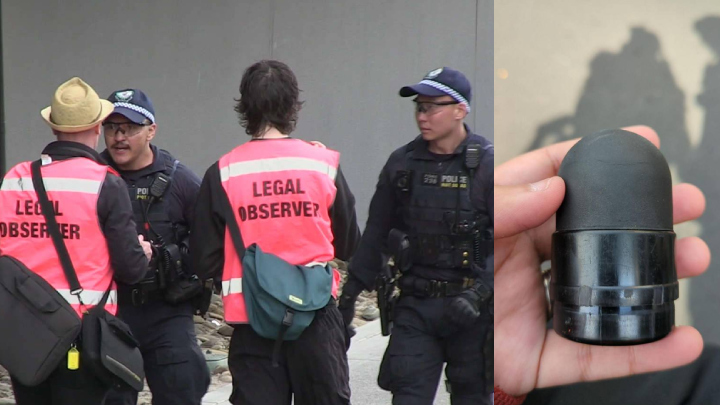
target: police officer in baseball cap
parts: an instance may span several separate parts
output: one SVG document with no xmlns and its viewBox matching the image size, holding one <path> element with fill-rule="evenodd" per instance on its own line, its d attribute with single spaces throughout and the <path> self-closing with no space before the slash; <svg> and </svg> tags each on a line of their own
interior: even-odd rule
<svg viewBox="0 0 720 405">
<path fill-rule="evenodd" d="M 144 279 L 135 284 L 118 283 L 118 315 L 130 326 L 143 354 L 147 379 L 155 405 L 199 405 L 209 386 L 210 380 L 204 357 L 196 341 L 193 318 L 195 309 L 192 297 L 177 299 L 169 292 L 176 286 L 189 280 L 193 272 L 189 267 L 188 250 L 190 225 L 201 180 L 188 168 L 168 152 L 150 143 L 156 137 L 157 125 L 153 103 L 145 93 L 137 89 L 122 89 L 112 93 L 108 99 L 114 106 L 114 112 L 102 122 L 107 149 L 101 154 L 120 174 L 129 192 L 138 233 L 152 242 L 154 248 L 152 261 Z M 106 400 L 105 405 L 128 405 L 137 403 L 137 393 L 112 391 Z"/>
<path fill-rule="evenodd" d="M 471 108 L 471 85 L 461 72 L 445 67 L 430 71 L 419 83 L 400 88 L 400 97 L 414 97 L 415 117 L 420 133 L 415 139 L 393 152 L 382 170 L 370 207 L 369 216 L 360 246 L 350 265 L 349 276 L 340 299 L 340 307 L 347 327 L 353 319 L 355 301 L 362 289 L 371 290 L 376 286 L 378 272 L 384 265 L 382 255 L 389 235 L 405 234 L 410 243 L 409 260 L 399 280 L 400 296 L 394 307 L 394 326 L 388 347 L 383 359 L 378 380 L 381 387 L 394 393 L 393 404 L 432 404 L 444 363 L 448 388 L 453 404 L 490 404 L 492 389 L 492 303 L 493 273 L 488 263 L 492 263 L 493 195 L 492 185 L 494 153 L 492 144 L 485 138 L 472 132 L 464 121 Z"/>
</svg>

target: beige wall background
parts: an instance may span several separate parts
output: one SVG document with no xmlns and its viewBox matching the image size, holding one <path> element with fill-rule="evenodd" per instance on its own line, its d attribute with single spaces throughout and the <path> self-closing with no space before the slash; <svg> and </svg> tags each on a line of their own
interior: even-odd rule
<svg viewBox="0 0 720 405">
<path fill-rule="evenodd" d="M 168 150 L 202 177 L 206 169 L 230 148 L 249 139 L 239 125 L 232 108 L 244 68 L 263 58 L 278 59 L 288 64 L 297 76 L 304 104 L 294 137 L 321 141 L 342 153 L 341 166 L 356 198 L 359 222 L 364 226 L 379 172 L 392 151 L 418 135 L 410 100 L 398 96 L 399 87 L 418 82 L 428 71 L 444 65 L 463 71 L 473 85 L 472 113 L 466 122 L 478 133 L 493 140 L 492 100 L 493 0 L 242 0 L 156 0 L 152 1 L 112 0 L 93 1 L 79 0 L 2 1 L 2 27 L 6 137 L 5 152 L 7 167 L 33 158 L 53 137 L 37 113 L 49 103 L 54 88 L 75 74 L 85 79 L 104 98 L 117 88 L 141 88 L 153 101 L 158 122 L 158 135 L 153 143 Z M 440 30 L 428 27 L 453 27 Z"/>
<path fill-rule="evenodd" d="M 717 258 L 707 274 L 694 280 L 681 282 L 681 297 L 676 310 L 678 324 L 692 324 L 698 327 L 707 341 L 720 342 L 720 239 L 720 182 L 712 180 L 708 174 L 719 169 L 720 147 L 714 148 L 715 139 L 720 140 L 720 85 L 720 0 L 634 0 L 582 1 L 560 0 L 528 1 L 510 0 L 495 2 L 495 124 L 496 166 L 532 148 L 581 135 L 587 135 L 600 129 L 635 124 L 648 124 L 658 130 L 661 140 L 661 149 L 669 161 L 675 182 L 688 181 L 700 185 L 708 198 L 708 209 L 700 221 L 675 227 L 679 237 L 699 234 L 708 241 Z M 704 19 L 701 29 L 695 24 Z"/>
<path fill-rule="evenodd" d="M 525 150 L 530 146 L 539 126 L 554 118 L 574 113 L 584 86 L 590 74 L 590 61 L 600 52 L 618 53 L 629 40 L 631 27 L 643 27 L 657 36 L 661 42 L 661 57 L 667 60 L 677 84 L 685 93 L 687 129 L 694 146 L 701 140 L 704 111 L 695 99 L 701 93 L 704 67 L 717 59 L 703 42 L 694 27 L 695 22 L 708 15 L 720 15 L 720 2 L 713 0 L 634 0 L 584 1 L 562 0 L 509 0 L 495 3 L 495 98 L 496 166 Z"/>
</svg>

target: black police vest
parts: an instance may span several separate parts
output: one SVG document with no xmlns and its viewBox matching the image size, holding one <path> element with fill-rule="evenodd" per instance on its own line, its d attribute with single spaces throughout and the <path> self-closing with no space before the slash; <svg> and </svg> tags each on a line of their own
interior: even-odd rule
<svg viewBox="0 0 720 405">
<path fill-rule="evenodd" d="M 407 170 L 398 171 L 395 176 L 395 187 L 401 202 L 400 212 L 412 245 L 413 268 L 417 270 L 425 268 L 434 273 L 438 270 L 471 270 L 483 266 L 485 258 L 480 256 L 480 229 L 489 223 L 486 213 L 482 213 L 473 206 L 471 199 L 471 184 L 477 173 L 466 168 L 464 153 L 442 162 L 431 160 L 408 159 L 406 165 Z"/>
<path fill-rule="evenodd" d="M 151 197 L 150 190 L 151 186 L 155 180 L 157 173 L 153 173 L 140 179 L 133 185 L 128 185 L 128 189 L 133 209 L 134 219 L 137 225 L 138 234 L 142 234 L 146 240 L 151 240 L 157 243 L 163 242 L 170 244 L 178 243 L 177 237 L 179 232 L 178 225 L 173 223 L 168 215 L 169 209 L 167 199 L 169 192 L 169 188 L 165 194 L 165 198 L 159 199 L 155 199 L 150 205 Z M 170 177 L 173 168 L 167 168 L 163 173 Z"/>
</svg>

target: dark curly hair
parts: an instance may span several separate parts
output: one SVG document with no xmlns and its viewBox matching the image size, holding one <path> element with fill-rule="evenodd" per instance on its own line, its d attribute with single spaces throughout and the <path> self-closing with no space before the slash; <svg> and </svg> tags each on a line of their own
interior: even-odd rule
<svg viewBox="0 0 720 405">
<path fill-rule="evenodd" d="M 260 136 L 270 127 L 274 127 L 283 134 L 290 134 L 295 128 L 300 110 L 303 103 L 299 99 L 299 90 L 296 77 L 287 65 L 275 60 L 262 60 L 248 67 L 244 73 L 240 85 L 240 99 L 235 99 L 236 103 L 234 110 L 238 113 L 240 124 L 244 127 L 247 134 L 253 136 Z"/>
</svg>

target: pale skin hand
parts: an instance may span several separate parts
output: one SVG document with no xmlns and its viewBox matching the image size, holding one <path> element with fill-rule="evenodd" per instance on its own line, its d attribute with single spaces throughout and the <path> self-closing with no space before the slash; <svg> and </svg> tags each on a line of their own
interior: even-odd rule
<svg viewBox="0 0 720 405">
<path fill-rule="evenodd" d="M 152 256 L 152 252 L 151 245 L 150 243 L 144 240 L 144 236 L 142 235 L 138 235 L 138 239 L 141 246 L 148 260 L 151 260 Z"/>
<path fill-rule="evenodd" d="M 652 343 L 634 346 L 612 347 L 581 344 L 560 337 L 552 330 L 546 330 L 546 309 L 545 294 L 539 271 L 540 263 L 550 258 L 551 236 L 555 229 L 555 214 L 564 197 L 565 184 L 557 174 L 561 162 L 568 150 L 579 140 L 575 139 L 524 154 L 496 168 L 494 176 L 495 225 L 494 258 L 495 302 L 494 311 L 494 351 L 495 355 L 494 384 L 510 395 L 520 396 L 536 388 L 618 377 L 667 369 L 690 363 L 700 355 L 703 345 L 702 337 L 696 329 L 688 326 L 676 327 L 667 337 Z M 710 252 L 705 242 L 694 236 L 676 241 L 676 267 L 679 278 L 697 276 L 709 268 Z M 699 218 L 705 207 L 705 198 L 698 188 L 689 184 L 681 184 L 673 187 L 673 219 L 675 224 Z M 624 128 L 646 138 L 659 147 L 659 137 L 650 127 Z"/>
</svg>

